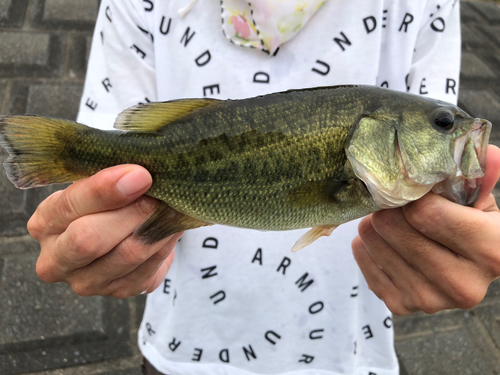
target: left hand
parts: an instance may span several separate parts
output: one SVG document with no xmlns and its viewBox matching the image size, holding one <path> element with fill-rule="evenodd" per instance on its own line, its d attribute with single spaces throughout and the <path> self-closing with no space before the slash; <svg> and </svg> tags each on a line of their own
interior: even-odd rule
<svg viewBox="0 0 500 375">
<path fill-rule="evenodd" d="M 420 310 L 430 314 L 446 309 L 456 308 L 471 309 L 482 301 L 490 284 L 500 276 L 500 211 L 491 192 L 500 175 L 500 149 L 494 146 L 489 146 L 486 164 L 486 174 L 483 179 L 480 196 L 474 208 L 461 206 L 433 193 L 428 194 L 420 199 L 400 208 L 380 211 L 363 219 L 359 226 L 359 236 L 355 238 L 352 244 L 354 256 L 370 288 L 388 307 L 396 315 L 407 315 Z"/>
</svg>

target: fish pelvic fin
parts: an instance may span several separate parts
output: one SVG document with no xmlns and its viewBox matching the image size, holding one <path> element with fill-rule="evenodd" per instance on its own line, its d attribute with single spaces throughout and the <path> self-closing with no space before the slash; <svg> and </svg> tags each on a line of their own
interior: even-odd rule
<svg viewBox="0 0 500 375">
<path fill-rule="evenodd" d="M 0 116 L 0 144 L 7 150 L 10 155 L 4 163 L 8 178 L 17 188 L 24 189 L 48 185 L 54 183 L 64 183 L 74 181 L 85 177 L 76 172 L 69 171 L 60 156 L 61 149 L 65 146 L 65 141 L 74 137 L 78 126 L 83 126 L 68 120 L 63 120 L 30 115 L 25 116 Z"/>
<path fill-rule="evenodd" d="M 152 213 L 134 232 L 134 236 L 144 243 L 150 245 L 155 243 L 173 234 L 181 232 L 186 230 L 193 229 L 204 226 L 213 225 L 210 223 L 204 222 L 190 217 L 170 207 L 165 202 L 160 202 Z"/>
<path fill-rule="evenodd" d="M 334 229 L 338 228 L 338 225 L 324 225 L 320 226 L 314 227 L 307 232 L 302 236 L 299 239 L 293 246 L 291 250 L 293 252 L 298 251 L 307 246 L 311 244 L 319 238 L 323 236 L 330 236 Z"/>
<path fill-rule="evenodd" d="M 137 105 L 125 110 L 117 116 L 114 126 L 117 129 L 126 131 L 149 132 L 161 132 L 161 129 L 167 126 L 171 123 L 199 109 L 221 101 L 221 100 L 205 98 L 206 99 L 182 99 L 164 102 L 157 102 Z"/>
</svg>

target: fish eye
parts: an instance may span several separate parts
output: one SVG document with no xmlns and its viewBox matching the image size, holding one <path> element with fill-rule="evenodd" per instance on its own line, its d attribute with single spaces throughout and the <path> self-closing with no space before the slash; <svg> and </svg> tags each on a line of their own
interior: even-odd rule
<svg viewBox="0 0 500 375">
<path fill-rule="evenodd" d="M 454 123 L 454 117 L 452 113 L 448 111 L 441 111 L 437 113 L 436 113 L 434 117 L 434 123 L 437 127 L 438 129 L 445 130 L 449 130 L 453 127 Z"/>
</svg>

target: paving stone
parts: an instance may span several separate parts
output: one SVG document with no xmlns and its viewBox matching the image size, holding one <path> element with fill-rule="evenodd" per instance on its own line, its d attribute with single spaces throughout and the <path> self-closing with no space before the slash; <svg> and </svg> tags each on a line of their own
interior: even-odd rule
<svg viewBox="0 0 500 375">
<path fill-rule="evenodd" d="M 95 0 L 45 0 L 44 10 L 42 19 L 50 21 L 58 20 L 61 21 L 83 21 L 94 22 L 97 17 L 98 11 L 98 2 Z"/>
<path fill-rule="evenodd" d="M 84 298 L 76 296 L 66 284 L 58 284 L 50 285 L 38 279 L 34 271 L 37 256 L 29 255 L 5 258 L 4 270 L 0 285 L 0 303 L 2 313 L 0 317 L 0 326 L 2 330 L 0 337 L 0 348 L 31 345 L 35 342 L 54 339 L 59 340 L 74 336 L 85 335 L 90 338 L 102 338 L 104 334 L 102 298 Z M 77 313 L 77 319 L 73 319 Z"/>
<path fill-rule="evenodd" d="M 482 25 L 478 27 L 488 38 L 487 40 L 494 43 L 498 46 L 500 46 L 500 26 L 493 26 L 486 24 L 482 24 Z"/>
<path fill-rule="evenodd" d="M 457 328 L 463 325 L 464 317 L 468 316 L 468 313 L 461 310 L 446 310 L 433 315 L 429 315 L 421 312 L 406 317 L 394 316 L 393 319 L 396 339 L 402 339 L 408 337 L 420 336 Z"/>
<path fill-rule="evenodd" d="M 415 375 L 426 375 L 430 374 L 449 375 L 475 375 L 479 374 L 484 375 L 495 375 L 483 357 L 481 352 L 470 339 L 465 329 L 461 328 L 459 329 L 406 340 L 396 341 L 395 346 L 401 361 L 408 374 Z"/>
<path fill-rule="evenodd" d="M 99 5 L 99 1 L 95 0 L 34 0 L 34 16 L 31 22 L 32 26 L 46 29 L 48 28 L 78 30 L 92 30 L 94 26 L 97 17 Z"/>
<path fill-rule="evenodd" d="M 500 101 L 499 96 L 491 93 L 491 91 L 483 90 L 478 90 L 462 89 L 459 94 L 459 105 L 467 112 L 473 116 L 484 118 L 492 122 L 493 125 L 490 137 L 490 143 L 500 147 Z"/>
<path fill-rule="evenodd" d="M 60 72 L 62 60 L 62 51 L 61 40 L 58 35 L 51 35 L 46 33 L 6 32 L 0 32 L 0 50 L 3 52 L 0 55 L 0 77 L 25 76 L 38 76 L 42 77 L 58 75 Z"/>
<path fill-rule="evenodd" d="M 75 120 L 78 112 L 81 95 L 83 90 L 83 86 L 79 84 L 38 84 L 30 86 L 28 96 L 26 112 L 28 113 L 60 118 Z"/>
<path fill-rule="evenodd" d="M 0 26 L 21 27 L 23 22 L 24 17 L 28 2 L 28 0 L 0 0 Z"/>
<path fill-rule="evenodd" d="M 30 236 L 21 236 L 23 237 L 0 238 L 0 258 L 10 255 L 16 255 L 27 254 L 31 253 L 38 254 L 40 250 L 40 244 Z"/>
<path fill-rule="evenodd" d="M 124 370 L 109 372 L 107 372 L 101 375 L 141 375 L 142 373 L 140 366 L 137 366 L 137 368 Z"/>
<path fill-rule="evenodd" d="M 48 186 L 34 189 L 26 190 L 26 204 L 24 212 L 29 216 L 33 214 L 40 203 L 49 196 L 55 192 L 59 190 L 65 189 L 70 184 L 54 184 Z"/>
<path fill-rule="evenodd" d="M 49 368 L 62 367 L 131 354 L 128 322 L 128 311 L 126 301 L 99 297 L 85 298 L 76 296 L 66 284 L 46 284 L 37 277 L 35 271 L 36 254 L 4 258 L 0 286 L 0 358 L 0 373 L 12 374 Z"/>
<path fill-rule="evenodd" d="M 36 373 L 36 375 L 83 375 L 81 374 L 90 375 L 103 375 L 111 373 L 130 372 L 133 374 L 141 375 L 140 369 L 140 365 L 142 357 L 138 353 L 136 354 L 122 358 L 110 359 L 84 365 L 73 366 L 61 369 L 48 370 Z M 139 370 L 139 372 L 134 372 L 135 370 Z"/>
<path fill-rule="evenodd" d="M 491 50 L 492 53 L 487 53 L 489 54 L 485 56 L 486 61 L 494 70 L 497 74 L 498 77 L 500 70 L 500 59 L 499 52 L 495 50 Z"/>
<path fill-rule="evenodd" d="M 3 168 L 0 168 L 0 206 L 2 210 L 3 215 L 14 212 L 22 212 L 24 211 L 26 195 L 25 195 L 24 191 L 18 189 L 8 180 L 3 164 L 8 157 L 5 153 L 4 155 L 0 156 L 0 164 Z"/>
<path fill-rule="evenodd" d="M 474 8 L 470 6 L 471 2 L 467 2 L 461 1 L 460 3 L 460 7 L 461 19 L 462 23 L 478 21 L 481 22 L 482 18 L 478 12 Z"/>
<path fill-rule="evenodd" d="M 135 310 L 136 321 L 135 322 L 131 322 L 131 325 L 135 328 L 139 328 L 142 321 L 142 317 L 145 309 L 146 301 L 146 295 L 138 295 L 140 296 L 133 297 L 133 307 Z"/>
<path fill-rule="evenodd" d="M 497 279 L 492 283 L 488 289 L 487 296 L 488 297 L 494 298 L 495 297 L 500 297 L 500 279 Z M 497 188 L 500 188 L 500 180 L 497 184 Z"/>
<path fill-rule="evenodd" d="M 495 198 L 498 206 L 500 203 L 500 183 L 497 183 L 496 187 L 495 188 L 492 193 Z"/>
<path fill-rule="evenodd" d="M 482 37 L 475 31 L 466 25 L 464 23 L 461 28 L 462 41 L 462 45 L 468 50 L 470 50 L 474 49 L 479 46 L 480 47 L 486 45 L 487 45 L 487 43 L 484 39 L 484 37 Z"/>
<path fill-rule="evenodd" d="M 0 80 L 0 111 L 1 113 L 2 104 L 3 106 L 3 101 L 7 87 L 7 81 L 5 80 Z"/>
<path fill-rule="evenodd" d="M 0 0 L 0 19 L 3 19 L 8 17 L 8 12 L 12 2 L 12 0 Z"/>
<path fill-rule="evenodd" d="M 25 114 L 26 110 L 27 101 L 27 97 L 29 89 L 29 86 L 22 83 L 14 83 L 11 91 L 8 105 L 8 109 L 7 114 Z"/>
<path fill-rule="evenodd" d="M 462 52 L 461 67 L 461 75 L 462 75 L 468 78 L 492 78 L 496 77 L 492 70 L 477 56 L 471 52 Z"/>
<path fill-rule="evenodd" d="M 74 37 L 71 41 L 70 64 L 70 75 L 72 78 L 79 77 L 84 78 L 86 73 L 87 68 L 87 64 L 90 52 L 91 46 L 92 36 L 83 36 L 79 35 Z"/>
<path fill-rule="evenodd" d="M 489 91 L 485 89 L 483 90 L 473 90 L 463 88 L 465 89 L 460 90 L 459 97 L 459 101 L 464 110 L 466 110 L 470 115 L 487 119 L 493 122 L 496 120 L 500 119 L 500 99 Z"/>
<path fill-rule="evenodd" d="M 3 32 L 0 41 L 0 50 L 2 50 L 2 54 L 0 56 L 0 65 L 15 64 L 21 64 L 42 66 L 47 64 L 49 56 L 49 51 L 50 35 L 37 33 L 30 34 L 17 32 Z"/>
<path fill-rule="evenodd" d="M 30 216 L 23 212 L 21 213 L 14 213 L 4 214 L 0 215 L 0 236 L 9 237 L 23 235 L 29 234 L 28 233 L 26 226 Z"/>
<path fill-rule="evenodd" d="M 92 41 L 92 36 L 87 36 L 86 39 L 86 47 L 87 45 L 86 54 L 86 61 L 88 61 L 90 56 Z"/>
<path fill-rule="evenodd" d="M 498 122 L 494 122 L 493 125 L 489 143 L 492 144 L 497 145 L 495 146 L 500 147 L 500 123 Z M 496 187 L 500 188 L 500 185 Z M 500 202 L 498 202 L 499 203 L 500 205 Z"/>
<path fill-rule="evenodd" d="M 496 23 L 500 23 L 500 9 L 498 5 L 491 3 L 479 3 L 469 2 L 468 5 L 479 13 L 482 18 L 482 21 L 489 24 Z"/>
<path fill-rule="evenodd" d="M 481 305 L 475 308 L 474 311 L 475 316 L 479 319 L 484 326 L 486 330 L 493 340 L 496 346 L 500 348 L 500 303 L 496 302 L 497 303 L 485 304 Z"/>
<path fill-rule="evenodd" d="M 490 45 L 483 48 L 468 48 L 467 51 L 473 53 L 494 73 L 497 80 L 500 78 L 500 51 Z M 500 98 L 500 88 L 491 81 L 491 79 L 487 79 L 480 77 L 475 77 L 475 78 L 467 76 L 462 73 L 460 78 L 462 86 L 466 89 L 485 89 L 490 91 L 495 94 Z"/>
</svg>

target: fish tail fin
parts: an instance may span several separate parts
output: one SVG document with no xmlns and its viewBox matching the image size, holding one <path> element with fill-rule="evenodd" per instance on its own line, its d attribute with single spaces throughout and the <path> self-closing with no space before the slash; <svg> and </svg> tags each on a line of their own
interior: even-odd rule
<svg viewBox="0 0 500 375">
<path fill-rule="evenodd" d="M 68 170 L 60 156 L 66 140 L 75 135 L 77 128 L 83 126 L 67 120 L 54 119 L 37 116 L 29 115 L 25 116 L 0 116 L 0 144 L 11 154 L 4 163 L 8 178 L 15 186 L 21 189 L 43 186 L 54 183 L 62 183 L 74 181 L 85 177 L 79 173 Z"/>
</svg>

